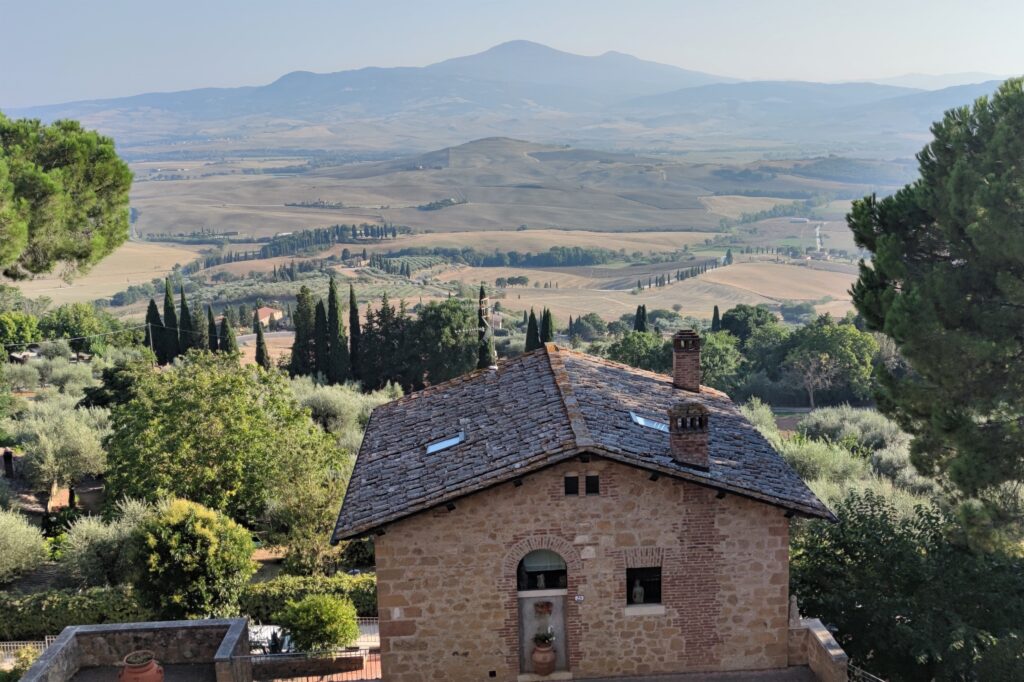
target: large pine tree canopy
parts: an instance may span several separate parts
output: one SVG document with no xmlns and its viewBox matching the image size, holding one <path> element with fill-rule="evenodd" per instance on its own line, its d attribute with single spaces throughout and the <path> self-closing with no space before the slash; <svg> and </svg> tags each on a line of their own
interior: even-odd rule
<svg viewBox="0 0 1024 682">
<path fill-rule="evenodd" d="M 1024 92 L 1020 79 L 1005 82 L 992 98 L 980 98 L 973 106 L 950 110 L 932 129 L 934 140 L 918 155 L 920 179 L 884 200 L 868 197 L 855 203 L 848 219 L 857 243 L 874 254 L 870 262 L 862 263 L 859 279 L 853 288 L 854 302 L 870 329 L 883 332 L 894 340 L 911 369 L 879 366 L 879 406 L 915 436 L 913 455 L 916 466 L 933 474 L 945 474 L 965 495 L 984 495 L 1004 483 L 1024 482 L 1024 289 Z"/>
<path fill-rule="evenodd" d="M 112 139 L 84 129 L 75 121 L 58 121 L 46 126 L 36 120 L 11 120 L 0 114 L 0 269 L 7 277 L 18 279 L 49 271 L 59 262 L 66 263 L 69 272 L 86 270 L 123 243 L 129 235 L 128 195 L 132 177 L 127 165 L 117 156 Z"/>
</svg>

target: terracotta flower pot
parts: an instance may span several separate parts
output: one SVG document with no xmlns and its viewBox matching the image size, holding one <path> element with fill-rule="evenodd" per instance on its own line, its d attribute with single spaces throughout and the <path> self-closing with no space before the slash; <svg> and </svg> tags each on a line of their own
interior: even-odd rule
<svg viewBox="0 0 1024 682">
<path fill-rule="evenodd" d="M 123 666 L 119 674 L 119 682 L 163 682 L 164 678 L 163 668 L 157 664 L 153 652 L 146 650 L 139 650 L 129 654 L 122 660 Z"/>
<path fill-rule="evenodd" d="M 543 676 L 551 674 L 555 670 L 556 657 L 556 653 L 554 649 L 550 644 L 546 645 L 541 645 L 537 644 L 531 655 L 531 659 L 535 674 Z"/>
</svg>

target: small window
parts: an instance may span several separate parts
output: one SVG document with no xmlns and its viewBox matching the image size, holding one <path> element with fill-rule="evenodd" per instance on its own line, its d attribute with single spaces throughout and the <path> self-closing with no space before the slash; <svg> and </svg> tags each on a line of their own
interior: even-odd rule
<svg viewBox="0 0 1024 682">
<path fill-rule="evenodd" d="M 626 573 L 626 605 L 649 604 L 661 604 L 661 567 L 644 567 L 642 568 L 627 568 Z"/>
<path fill-rule="evenodd" d="M 579 477 L 575 475 L 569 475 L 564 478 L 564 490 L 566 496 L 577 496 L 579 493 Z"/>
<path fill-rule="evenodd" d="M 644 417 L 632 412 L 630 412 L 631 419 L 635 424 L 667 433 L 669 432 L 669 425 L 666 423 Z"/>
<path fill-rule="evenodd" d="M 587 475 L 585 478 L 585 491 L 586 495 L 598 495 L 600 491 L 599 475 Z"/>
<path fill-rule="evenodd" d="M 451 437 L 431 443 L 426 445 L 426 454 L 432 454 L 452 447 L 464 441 L 465 437 L 464 432 L 459 432 L 459 433 Z"/>
</svg>

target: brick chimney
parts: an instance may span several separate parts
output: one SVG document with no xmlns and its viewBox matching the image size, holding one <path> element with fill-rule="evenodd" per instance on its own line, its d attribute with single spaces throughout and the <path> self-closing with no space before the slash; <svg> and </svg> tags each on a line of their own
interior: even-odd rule
<svg viewBox="0 0 1024 682">
<path fill-rule="evenodd" d="M 699 393 L 701 376 L 700 363 L 700 337 L 692 330 L 680 330 L 673 337 L 673 384 L 675 388 Z"/>
<path fill-rule="evenodd" d="M 709 469 L 708 435 L 709 431 L 709 413 L 703 405 L 693 401 L 681 401 L 668 409 L 669 422 L 670 450 L 673 459 L 684 465 L 705 470 Z"/>
</svg>

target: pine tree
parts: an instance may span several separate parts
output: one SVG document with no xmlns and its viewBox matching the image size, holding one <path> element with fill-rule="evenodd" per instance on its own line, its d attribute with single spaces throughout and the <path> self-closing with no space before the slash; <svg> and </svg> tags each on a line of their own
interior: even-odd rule
<svg viewBox="0 0 1024 682">
<path fill-rule="evenodd" d="M 323 301 L 319 300 L 315 307 L 314 330 L 314 370 L 325 382 L 329 369 L 329 338 L 327 316 Z"/>
<path fill-rule="evenodd" d="M 183 285 L 180 288 L 180 312 L 178 321 L 179 325 L 179 342 L 180 350 L 182 354 L 186 353 L 189 349 L 196 347 L 195 338 L 191 314 L 187 303 Z"/>
<path fill-rule="evenodd" d="M 219 348 L 223 352 L 235 354 L 239 351 L 234 329 L 228 322 L 227 318 L 223 317 L 221 325 L 220 332 Z"/>
<path fill-rule="evenodd" d="M 352 378 L 357 381 L 361 379 L 360 364 L 360 348 L 361 332 L 359 314 L 359 308 L 354 291 L 354 287 L 350 284 L 350 291 L 349 312 L 350 322 L 349 326 L 350 332 L 350 351 L 349 355 L 351 372 L 350 373 Z"/>
<path fill-rule="evenodd" d="M 212 306 L 207 305 L 207 310 L 207 337 L 208 347 L 210 351 L 217 351 L 220 349 L 219 340 L 219 336 L 216 323 L 212 309 Z"/>
<path fill-rule="evenodd" d="M 488 301 L 484 286 L 482 283 L 479 290 L 478 311 L 478 354 L 477 369 L 486 369 L 496 363 L 495 351 L 488 318 Z"/>
<path fill-rule="evenodd" d="M 255 360 L 256 364 L 267 370 L 271 370 L 271 361 L 264 337 L 262 326 L 257 326 L 256 330 L 256 343 Z"/>
<path fill-rule="evenodd" d="M 542 314 L 540 332 L 540 340 L 542 344 L 545 343 L 553 342 L 555 331 L 553 317 L 550 310 L 548 308 L 544 308 Z"/>
<path fill-rule="evenodd" d="M 531 308 L 529 315 L 526 336 L 525 352 L 529 352 L 542 347 L 538 327 L 537 320 L 534 312 Z"/>
<path fill-rule="evenodd" d="M 315 342 L 315 308 L 310 290 L 307 286 L 303 285 L 298 293 L 294 319 L 295 334 L 289 371 L 294 376 L 311 374 L 315 368 L 314 346 Z"/>
<path fill-rule="evenodd" d="M 344 383 L 350 376 L 350 364 L 348 344 L 344 323 L 341 314 L 341 304 L 334 277 L 331 277 L 329 285 L 327 319 L 329 354 L 327 380 L 332 384 Z"/>
<path fill-rule="evenodd" d="M 716 304 L 713 309 L 713 315 L 711 323 L 711 332 L 717 332 L 721 330 L 721 324 L 720 317 L 719 308 Z"/>
<path fill-rule="evenodd" d="M 163 314 L 164 326 L 162 337 L 166 362 L 170 362 L 180 354 L 180 349 L 178 331 L 178 322 L 173 297 L 170 280 L 168 277 L 165 282 L 164 315 Z"/>
<path fill-rule="evenodd" d="M 162 343 L 162 339 L 163 325 L 155 300 L 151 298 L 147 309 L 146 320 L 145 345 L 153 351 L 156 356 L 158 363 L 163 364 L 167 362 L 164 352 L 164 347 Z"/>
</svg>

